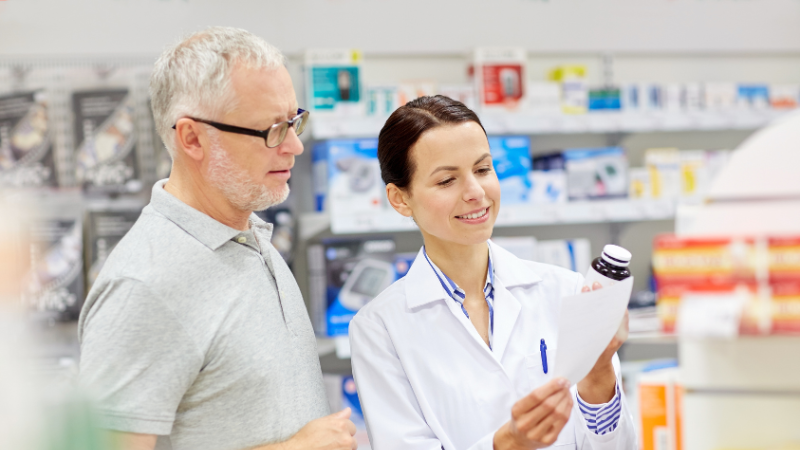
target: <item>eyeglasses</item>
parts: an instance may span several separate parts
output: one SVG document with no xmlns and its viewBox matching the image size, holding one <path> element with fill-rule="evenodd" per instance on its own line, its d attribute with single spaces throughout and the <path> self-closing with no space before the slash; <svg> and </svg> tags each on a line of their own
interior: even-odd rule
<svg viewBox="0 0 800 450">
<path fill-rule="evenodd" d="M 272 148 L 279 146 L 284 140 L 290 125 L 295 131 L 296 135 L 301 135 L 305 129 L 308 122 L 309 112 L 298 108 L 296 116 L 289 120 L 277 123 L 267 129 L 262 131 L 219 123 L 212 121 L 191 117 L 187 117 L 198 122 L 204 123 L 225 132 L 254 136 L 263 138 L 267 147 Z M 172 129 L 176 129 L 176 125 L 173 125 Z"/>
</svg>

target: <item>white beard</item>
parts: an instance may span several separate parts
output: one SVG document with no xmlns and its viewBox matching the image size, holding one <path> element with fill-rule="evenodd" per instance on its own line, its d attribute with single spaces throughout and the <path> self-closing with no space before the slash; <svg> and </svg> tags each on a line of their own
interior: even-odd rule
<svg viewBox="0 0 800 450">
<path fill-rule="evenodd" d="M 240 168 L 234 163 L 229 154 L 220 144 L 218 138 L 214 133 L 210 133 L 211 146 L 208 175 L 208 181 L 210 185 L 221 191 L 228 201 L 237 208 L 243 211 L 259 211 L 281 203 L 287 199 L 290 190 L 287 184 L 273 190 L 252 180 L 244 169 Z"/>
</svg>

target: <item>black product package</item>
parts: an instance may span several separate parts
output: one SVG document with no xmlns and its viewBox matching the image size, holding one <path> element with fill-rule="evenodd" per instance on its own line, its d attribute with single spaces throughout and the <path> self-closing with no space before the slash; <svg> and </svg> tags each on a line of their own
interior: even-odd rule
<svg viewBox="0 0 800 450">
<path fill-rule="evenodd" d="M 107 258 L 116 246 L 138 219 L 141 213 L 141 207 L 123 210 L 112 210 L 90 211 L 88 216 L 87 257 L 87 287 L 90 289 L 100 272 Z"/>
<path fill-rule="evenodd" d="M 142 189 L 141 173 L 136 152 L 136 139 L 134 113 L 134 103 L 129 90 L 123 88 L 86 91 L 72 93 L 76 145 L 74 159 L 76 180 L 87 192 L 116 193 L 137 192 Z"/>
<path fill-rule="evenodd" d="M 31 91 L 0 96 L 0 188 L 35 188 L 56 186 L 56 172 L 53 143 L 51 137 L 51 125 L 49 121 L 47 102 L 43 91 Z"/>
<path fill-rule="evenodd" d="M 82 221 L 78 219 L 44 219 L 32 222 L 30 230 L 31 267 L 24 281 L 23 300 L 28 307 L 36 312 L 62 320 L 74 320 L 78 318 L 84 297 Z"/>
</svg>

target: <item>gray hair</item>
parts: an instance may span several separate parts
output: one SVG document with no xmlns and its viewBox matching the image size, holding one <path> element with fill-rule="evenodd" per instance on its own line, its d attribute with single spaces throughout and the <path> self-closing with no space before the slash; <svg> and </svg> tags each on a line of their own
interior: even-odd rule
<svg viewBox="0 0 800 450">
<path fill-rule="evenodd" d="M 188 116 L 202 115 L 209 119 L 235 107 L 235 95 L 230 83 L 230 76 L 234 67 L 241 65 L 250 68 L 277 69 L 285 64 L 285 58 L 279 50 L 246 30 L 228 27 L 213 27 L 192 34 L 164 51 L 157 61 L 150 79 L 150 92 L 152 108 L 156 129 L 170 155 L 174 158 L 174 131 L 172 127 L 178 119 Z"/>
</svg>

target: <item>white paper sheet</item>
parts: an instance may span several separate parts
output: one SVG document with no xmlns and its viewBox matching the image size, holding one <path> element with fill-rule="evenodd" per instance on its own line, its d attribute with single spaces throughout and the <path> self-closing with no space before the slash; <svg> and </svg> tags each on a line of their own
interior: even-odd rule
<svg viewBox="0 0 800 450">
<path fill-rule="evenodd" d="M 624 316 L 632 291 L 633 277 L 629 277 L 621 282 L 593 291 L 562 298 L 559 322 L 558 346 L 553 371 L 554 376 L 567 378 L 573 385 L 584 378 L 591 370 L 616 333 Z"/>
</svg>

